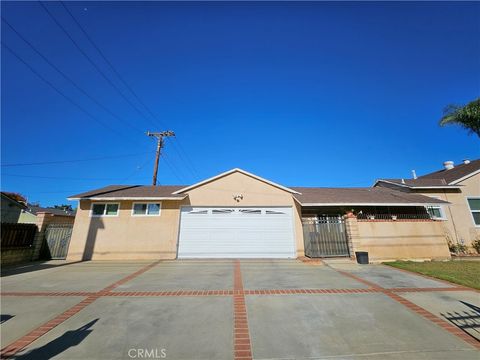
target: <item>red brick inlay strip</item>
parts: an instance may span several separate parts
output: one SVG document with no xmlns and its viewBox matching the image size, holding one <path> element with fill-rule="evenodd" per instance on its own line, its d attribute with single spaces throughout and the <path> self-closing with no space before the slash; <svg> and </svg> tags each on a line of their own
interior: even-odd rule
<svg viewBox="0 0 480 360">
<path fill-rule="evenodd" d="M 160 262 L 161 261 L 157 261 L 151 264 L 150 264 L 128 276 L 108 286 L 100 291 L 89 296 L 88 297 L 59 315 L 43 324 L 7 346 L 0 350 L 0 357 L 3 359 L 8 358 L 13 356 L 39 338 L 54 328 L 82 310 L 107 292 L 147 271 Z"/>
<path fill-rule="evenodd" d="M 403 305 L 412 311 L 436 324 L 445 330 L 458 337 L 467 343 L 480 350 L 480 342 L 460 329 L 410 301 L 392 291 L 393 289 L 387 289 L 352 274 L 334 268 L 334 270 L 344 275 L 354 279 L 364 284 L 366 284 L 390 297 L 392 299 Z M 439 291 L 445 291 L 445 289 L 456 289 L 454 288 L 444 288 Z M 403 292 L 412 288 L 401 289 Z M 466 289 L 458 288 L 458 290 L 464 290 Z M 413 289 L 417 291 L 421 289 Z M 396 290 L 400 291 L 400 289 L 394 289 Z"/>
<path fill-rule="evenodd" d="M 247 360 L 252 359 L 252 355 L 250 338 L 246 308 L 242 277 L 241 273 L 240 260 L 235 260 L 234 279 L 234 355 L 234 360 L 241 360 L 239 359 Z"/>
<path fill-rule="evenodd" d="M 75 291 L 73 292 L 4 292 L 0 293 L 1 296 L 24 296 L 28 297 L 31 296 L 79 296 L 84 297 L 91 296 L 96 294 L 96 292 L 87 292 Z"/>
<path fill-rule="evenodd" d="M 467 343 L 480 350 L 480 341 L 469 335 L 458 327 L 451 324 L 442 319 L 421 307 L 406 299 L 397 294 L 386 291 L 386 295 L 400 303 L 408 308 L 412 311 L 422 316 L 427 319 L 454 335 L 460 338 Z"/>
<path fill-rule="evenodd" d="M 115 297 L 119 296 L 134 297 L 165 297 L 173 296 L 177 297 L 182 296 L 230 296 L 234 295 L 234 290 L 178 290 L 176 291 L 124 291 L 109 292 L 104 294 L 103 296 Z"/>
<path fill-rule="evenodd" d="M 375 293 L 379 290 L 368 288 L 369 289 L 361 288 L 359 289 L 277 289 L 255 290 L 244 290 L 244 295 L 287 295 L 310 294 L 342 294 L 365 293 Z"/>
<path fill-rule="evenodd" d="M 2 359 L 5 359 L 13 356 L 27 346 L 51 330 L 58 325 L 62 323 L 77 313 L 97 299 L 100 295 L 93 295 L 88 297 L 56 317 L 33 330 L 28 333 L 19 339 L 8 345 L 0 351 L 0 355 Z"/>
<path fill-rule="evenodd" d="M 239 290 L 184 290 L 162 291 L 111 291 L 102 293 L 100 296 L 115 297 L 148 297 L 183 296 L 220 296 L 245 295 L 287 295 L 310 294 L 343 294 L 366 293 L 374 293 L 387 291 L 400 293 L 409 292 L 442 292 L 463 291 L 470 290 L 469 288 L 455 287 L 412 288 L 399 288 L 379 289 L 370 287 L 355 289 L 350 288 L 326 289 L 261 289 Z M 26 297 L 57 296 L 69 297 L 73 296 L 86 297 L 99 294 L 95 292 L 2 292 L 0 296 Z"/>
</svg>

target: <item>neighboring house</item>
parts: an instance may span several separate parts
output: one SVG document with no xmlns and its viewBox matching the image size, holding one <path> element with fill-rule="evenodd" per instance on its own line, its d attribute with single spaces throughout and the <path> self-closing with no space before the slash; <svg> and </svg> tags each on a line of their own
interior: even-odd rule
<svg viewBox="0 0 480 360">
<path fill-rule="evenodd" d="M 25 203 L 19 200 L 19 196 L 14 193 L 5 192 L 1 191 L 1 211 L 0 215 L 1 219 L 1 223 L 17 223 L 21 214 L 22 210 L 26 208 Z"/>
<path fill-rule="evenodd" d="M 448 242 L 462 244 L 471 247 L 473 241 L 480 239 L 480 159 L 471 161 L 465 159 L 463 163 L 456 165 L 451 161 L 444 162 L 444 168 L 438 171 L 411 179 L 380 179 L 376 181 L 374 187 L 383 187 L 397 190 L 412 194 L 420 194 L 446 201 L 450 204 L 432 206 L 427 209 L 432 217 L 443 222 L 445 234 Z M 475 251 L 470 247 L 471 252 Z"/>
<path fill-rule="evenodd" d="M 31 204 L 27 204 L 27 205 L 22 211 L 19 218 L 18 223 L 37 223 L 37 214 L 41 212 L 51 214 L 52 218 L 51 223 L 74 224 L 75 215 L 75 211 L 67 210 L 59 208 L 48 207 L 44 207 L 36 206 Z"/>
<path fill-rule="evenodd" d="M 355 251 L 368 251 L 374 261 L 402 258 L 409 259 L 445 259 L 450 257 L 440 222 L 431 219 L 425 207 L 447 205 L 444 201 L 421 195 L 381 187 L 344 189 L 286 187 L 239 169 L 234 169 L 190 186 L 143 186 L 113 185 L 69 197 L 79 202 L 67 260 L 211 258 L 294 258 L 304 256 L 353 256 Z"/>
</svg>

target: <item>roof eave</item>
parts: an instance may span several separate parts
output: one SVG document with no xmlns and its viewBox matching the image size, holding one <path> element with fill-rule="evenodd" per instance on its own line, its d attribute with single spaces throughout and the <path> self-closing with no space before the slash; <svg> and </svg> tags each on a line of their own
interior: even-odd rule
<svg viewBox="0 0 480 360">
<path fill-rule="evenodd" d="M 382 182 L 390 184 L 401 187 L 405 187 L 410 188 L 410 186 L 406 184 L 398 183 L 382 179 L 377 179 L 379 180 L 376 180 L 373 186 L 373 187 L 378 184 L 376 183 Z"/>
<path fill-rule="evenodd" d="M 180 197 L 181 196 L 171 197 L 147 197 L 143 196 L 141 197 L 94 197 L 96 196 L 88 197 L 74 197 L 68 198 L 66 199 L 72 201 L 79 200 L 95 200 L 112 201 L 117 200 L 115 201 L 124 200 L 142 200 L 146 201 L 163 200 L 175 200 L 180 201 L 186 198 L 189 195 L 187 195 Z"/>
<path fill-rule="evenodd" d="M 423 206 L 432 206 L 447 205 L 451 203 L 445 202 L 441 202 L 427 203 L 428 202 L 422 203 L 373 203 L 366 202 L 368 203 L 362 203 L 358 202 L 358 203 L 353 202 L 343 203 L 301 203 L 301 206 L 305 207 L 308 206 L 326 206 L 324 207 L 333 206 L 412 206 L 416 207 Z"/>
<path fill-rule="evenodd" d="M 476 170 L 471 173 L 464 176 L 463 177 L 453 181 L 448 184 L 450 185 L 455 185 L 462 181 L 463 181 L 471 177 L 480 173 L 480 169 Z"/>
</svg>

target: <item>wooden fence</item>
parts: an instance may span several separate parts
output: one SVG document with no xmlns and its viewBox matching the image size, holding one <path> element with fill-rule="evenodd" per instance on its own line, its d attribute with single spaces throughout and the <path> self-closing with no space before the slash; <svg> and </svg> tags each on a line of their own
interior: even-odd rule
<svg viewBox="0 0 480 360">
<path fill-rule="evenodd" d="M 35 235 L 38 227 L 34 224 L 8 223 L 1 223 L 1 232 L 0 241 L 2 249 L 21 248 L 27 248 L 32 246 L 34 241 Z"/>
</svg>

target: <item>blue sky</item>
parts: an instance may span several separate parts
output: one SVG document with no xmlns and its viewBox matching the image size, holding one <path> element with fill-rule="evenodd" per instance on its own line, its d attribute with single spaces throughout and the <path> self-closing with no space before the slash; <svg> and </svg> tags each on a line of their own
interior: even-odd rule
<svg viewBox="0 0 480 360">
<path fill-rule="evenodd" d="M 154 142 L 144 135 L 144 131 L 170 129 L 176 132 L 177 140 L 167 142 L 159 170 L 159 183 L 164 184 L 190 184 L 236 166 L 288 186 L 369 186 L 379 177 L 410 177 L 412 168 L 420 174 L 439 169 L 443 161 L 479 158 L 479 139 L 456 127 L 439 128 L 437 124 L 443 109 L 448 103 L 465 103 L 480 95 L 480 3 L 389 2 L 229 3 L 188 3 L 68 2 L 66 6 L 141 100 L 156 115 L 153 119 L 116 76 L 59 3 L 48 2 L 44 5 L 129 102 L 124 99 L 93 67 L 38 3 L 20 2 L 2 2 L 2 16 L 47 58 L 99 103 L 125 121 L 113 117 L 79 91 L 54 70 L 2 22 L 2 41 L 47 80 L 107 127 L 96 122 L 43 82 L 13 55 L 2 47 L 2 190 L 19 192 L 44 205 L 63 203 L 68 195 L 110 184 L 150 184 L 154 154 Z M 99 158 L 109 159 L 24 166 L 4 166 L 14 164 Z"/>
</svg>

